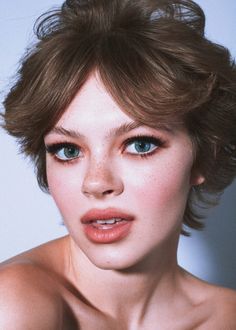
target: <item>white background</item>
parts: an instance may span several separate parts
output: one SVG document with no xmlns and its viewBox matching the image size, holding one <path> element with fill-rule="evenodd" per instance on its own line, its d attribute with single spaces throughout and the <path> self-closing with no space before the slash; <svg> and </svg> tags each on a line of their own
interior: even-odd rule
<svg viewBox="0 0 236 330">
<path fill-rule="evenodd" d="M 0 261 L 47 241 L 66 234 L 66 230 L 61 224 L 60 216 L 50 196 L 41 192 L 37 185 L 32 166 L 23 156 L 18 154 L 17 146 L 13 138 L 7 136 L 5 132 L 0 131 Z M 207 221 L 207 228 L 202 232 L 194 232 L 190 238 L 181 237 L 178 255 L 180 264 L 196 275 L 211 282 L 216 283 L 236 289 L 236 198 L 236 182 L 226 190 L 222 198 L 221 204 L 210 212 Z M 0 102 L 12 83 L 14 74 L 19 66 L 18 62 L 26 47 L 33 39 L 32 27 L 35 20 L 40 14 L 63 2 L 58 0 L 43 0 L 39 1 L 25 0 L 17 0 L 5 1 L 1 0 L 0 6 Z M 222 44 L 229 48 L 234 58 L 236 54 L 236 0 L 219 1 L 211 0 L 197 0 L 205 11 L 207 19 L 207 36 L 214 41 Z"/>
</svg>

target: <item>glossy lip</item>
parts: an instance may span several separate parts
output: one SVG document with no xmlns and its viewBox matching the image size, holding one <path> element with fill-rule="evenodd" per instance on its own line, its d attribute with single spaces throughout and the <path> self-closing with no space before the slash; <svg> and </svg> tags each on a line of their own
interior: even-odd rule
<svg viewBox="0 0 236 330">
<path fill-rule="evenodd" d="M 109 207 L 111 208 L 101 209 L 92 209 L 85 213 L 81 218 L 81 223 L 84 224 L 88 224 L 94 222 L 92 221 L 101 220 L 107 220 L 113 218 L 122 218 L 123 220 L 130 221 L 134 220 L 134 216 L 126 213 L 121 210 L 114 208 L 113 208 Z"/>
<path fill-rule="evenodd" d="M 109 208 L 105 209 L 92 209 L 83 215 L 81 219 L 81 223 L 83 224 L 83 229 L 85 234 L 89 241 L 98 244 L 109 244 L 117 242 L 124 239 L 130 232 L 132 224 L 133 224 L 134 216 L 126 213 L 124 211 L 114 208 Z M 113 218 L 120 218 L 124 220 L 116 224 L 106 225 L 99 225 L 95 224 L 95 220 L 107 220 Z"/>
</svg>

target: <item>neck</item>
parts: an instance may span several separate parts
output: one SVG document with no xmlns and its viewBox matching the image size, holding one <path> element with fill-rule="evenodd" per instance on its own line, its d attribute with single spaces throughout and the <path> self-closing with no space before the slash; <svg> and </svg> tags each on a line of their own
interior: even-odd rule
<svg viewBox="0 0 236 330">
<path fill-rule="evenodd" d="M 132 314 L 141 321 L 148 310 L 150 310 L 150 306 L 165 305 L 171 302 L 177 289 L 180 275 L 179 269 L 177 265 L 176 250 L 177 252 L 178 237 L 173 244 L 173 237 L 172 244 L 168 242 L 163 243 L 161 247 L 154 251 L 137 264 L 127 269 L 119 270 L 106 270 L 96 267 L 75 244 L 71 238 L 69 245 L 71 260 L 68 266 L 68 271 L 72 282 L 77 289 L 92 306 L 98 310 L 115 318 L 121 315 L 126 319 L 132 318 Z"/>
</svg>

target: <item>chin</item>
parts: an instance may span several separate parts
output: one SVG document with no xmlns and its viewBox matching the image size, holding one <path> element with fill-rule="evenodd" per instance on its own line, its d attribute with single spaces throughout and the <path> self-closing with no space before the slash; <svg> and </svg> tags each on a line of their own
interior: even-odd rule
<svg viewBox="0 0 236 330">
<path fill-rule="evenodd" d="M 97 267 L 104 270 L 121 270 L 129 268 L 135 265 L 137 263 L 136 262 L 133 258 L 129 258 L 126 256 L 121 256 L 123 255 L 117 256 L 110 255 L 108 256 L 105 255 L 101 256 L 87 256 L 92 263 Z"/>
<path fill-rule="evenodd" d="M 127 246 L 124 249 L 112 246 L 102 246 L 100 251 L 88 251 L 84 251 L 85 254 L 89 261 L 98 268 L 104 270 L 114 270 L 123 272 L 128 273 L 143 272 L 144 270 L 149 268 L 151 264 L 154 264 L 149 261 L 156 259 L 155 257 L 157 254 L 156 247 L 149 247 L 149 249 L 128 249 Z"/>
<path fill-rule="evenodd" d="M 127 249 L 121 249 L 117 247 L 112 246 L 101 246 L 99 250 L 94 251 L 94 249 L 88 250 L 84 252 L 89 261 L 98 268 L 105 270 L 124 270 L 133 268 L 144 259 L 143 253 L 142 255 L 141 251 L 139 255 L 136 250 L 135 255 L 133 249 L 131 252 Z"/>
</svg>

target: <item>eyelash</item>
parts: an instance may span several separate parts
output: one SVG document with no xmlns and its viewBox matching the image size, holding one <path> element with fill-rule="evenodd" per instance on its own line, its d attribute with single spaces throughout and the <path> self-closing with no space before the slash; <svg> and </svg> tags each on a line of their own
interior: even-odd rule
<svg viewBox="0 0 236 330">
<path fill-rule="evenodd" d="M 65 164 L 65 165 L 70 163 L 70 164 L 77 160 L 78 157 L 73 158 L 66 160 L 60 159 L 56 154 L 61 150 L 64 148 L 69 148 L 71 147 L 76 149 L 80 149 L 76 144 L 65 142 L 61 143 L 55 143 L 48 145 L 45 146 L 47 152 L 53 156 L 56 161 L 60 163 Z"/>
<path fill-rule="evenodd" d="M 161 147 L 163 147 L 165 142 L 162 138 L 158 137 L 158 138 L 152 135 L 148 136 L 150 135 L 144 136 L 146 135 L 137 135 L 127 139 L 124 143 L 124 147 L 123 150 L 133 143 L 139 141 L 148 143 L 152 144 L 156 146 L 156 148 L 150 152 L 142 153 L 132 154 L 130 155 L 136 156 L 140 156 L 138 157 L 145 158 L 151 156 Z"/>
<path fill-rule="evenodd" d="M 159 148 L 164 146 L 165 142 L 162 138 L 153 136 L 152 135 L 148 136 L 144 135 L 136 135 L 124 141 L 123 145 L 122 150 L 123 151 L 130 145 L 135 142 L 139 141 L 148 143 L 152 144 L 156 146 L 151 152 L 132 154 L 132 153 L 129 154 L 132 156 L 137 156 L 143 158 L 145 158 L 153 155 Z M 56 155 L 61 149 L 65 148 L 69 148 L 71 147 L 80 150 L 80 149 L 76 144 L 65 142 L 61 143 L 55 143 L 48 145 L 44 146 L 46 147 L 46 151 L 53 156 L 55 160 L 63 164 L 71 164 L 76 161 L 79 157 L 80 156 L 76 157 L 66 160 L 61 159 Z"/>
</svg>

